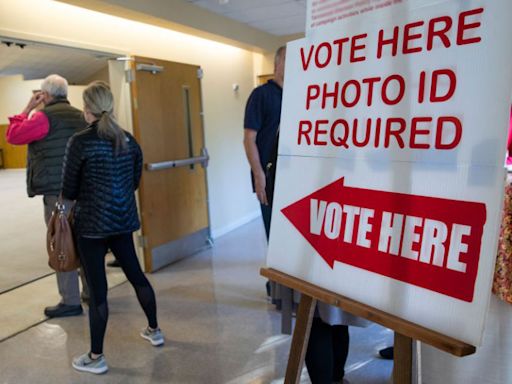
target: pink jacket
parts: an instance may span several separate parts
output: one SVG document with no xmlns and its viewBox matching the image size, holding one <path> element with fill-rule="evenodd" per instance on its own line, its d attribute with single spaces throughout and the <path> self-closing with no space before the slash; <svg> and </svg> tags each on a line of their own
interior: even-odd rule
<svg viewBox="0 0 512 384">
<path fill-rule="evenodd" d="M 6 139 L 8 143 L 16 145 L 22 145 L 31 143 L 31 142 L 43 139 L 49 133 L 49 121 L 46 115 L 42 111 L 37 111 L 29 118 L 27 114 L 23 113 L 10 117 L 9 118 L 9 125 L 6 134 Z"/>
</svg>

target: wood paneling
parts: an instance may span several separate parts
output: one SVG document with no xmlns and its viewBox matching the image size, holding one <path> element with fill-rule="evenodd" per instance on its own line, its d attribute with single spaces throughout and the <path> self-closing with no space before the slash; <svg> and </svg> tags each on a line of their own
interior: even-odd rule
<svg viewBox="0 0 512 384">
<path fill-rule="evenodd" d="M 3 168 L 26 168 L 27 149 L 27 145 L 12 145 L 7 143 L 5 135 L 7 130 L 8 125 L 0 125 L 0 149 L 2 149 L 3 157 Z"/>
<path fill-rule="evenodd" d="M 274 78 L 274 74 L 265 74 L 263 75 L 259 75 L 258 78 L 258 85 L 262 85 L 266 83 L 267 83 L 267 81 L 272 79 Z"/>
</svg>

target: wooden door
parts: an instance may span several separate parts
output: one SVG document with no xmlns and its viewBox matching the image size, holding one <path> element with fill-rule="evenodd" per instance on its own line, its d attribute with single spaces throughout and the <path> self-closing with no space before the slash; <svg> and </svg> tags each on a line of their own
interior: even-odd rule
<svg viewBox="0 0 512 384">
<path fill-rule="evenodd" d="M 204 140 L 200 80 L 201 69 L 197 66 L 139 57 L 134 57 L 131 63 L 132 75 L 131 90 L 134 134 L 142 149 L 144 158 L 144 166 L 139 193 L 139 204 L 141 216 L 145 267 L 146 272 L 153 271 L 195 252 L 206 245 L 209 239 L 209 221 L 205 163 L 198 162 L 207 158 Z"/>
<path fill-rule="evenodd" d="M 8 125 L 0 125 L 0 168 L 26 168 L 27 160 L 27 145 L 12 145 L 6 142 L 6 134 Z"/>
</svg>

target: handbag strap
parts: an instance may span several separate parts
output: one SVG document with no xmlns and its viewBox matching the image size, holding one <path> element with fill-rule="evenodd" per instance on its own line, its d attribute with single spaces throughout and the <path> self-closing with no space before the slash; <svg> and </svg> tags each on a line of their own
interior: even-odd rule
<svg viewBox="0 0 512 384">
<path fill-rule="evenodd" d="M 69 208 L 67 214 L 68 217 L 72 217 L 75 207 L 75 202 L 74 202 L 70 200 L 65 200 L 61 192 L 59 195 L 55 204 L 55 206 L 58 212 L 64 214 L 66 213 L 66 206 L 67 204 Z"/>
<path fill-rule="evenodd" d="M 59 195 L 55 204 L 56 209 L 60 212 L 58 213 L 64 213 L 65 211 L 65 205 L 63 197 L 61 192 Z"/>
</svg>

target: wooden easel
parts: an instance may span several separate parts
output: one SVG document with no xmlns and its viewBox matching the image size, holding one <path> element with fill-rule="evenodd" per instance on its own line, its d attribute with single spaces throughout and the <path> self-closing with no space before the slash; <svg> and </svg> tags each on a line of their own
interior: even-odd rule
<svg viewBox="0 0 512 384">
<path fill-rule="evenodd" d="M 269 279 L 301 293 L 301 299 L 297 314 L 285 379 L 285 384 L 298 384 L 308 344 L 313 316 L 317 300 L 339 307 L 348 312 L 382 325 L 395 331 L 393 384 L 412 384 L 412 340 L 416 339 L 459 357 L 466 356 L 474 353 L 477 349 L 473 346 L 371 307 L 318 287 L 299 279 L 276 270 L 268 268 L 261 268 L 261 275 Z"/>
</svg>

